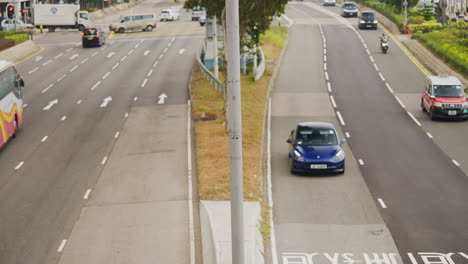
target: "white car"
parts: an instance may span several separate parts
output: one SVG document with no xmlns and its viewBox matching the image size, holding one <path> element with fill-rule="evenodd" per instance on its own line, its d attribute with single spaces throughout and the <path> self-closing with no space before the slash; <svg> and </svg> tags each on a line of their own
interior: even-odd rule
<svg viewBox="0 0 468 264">
<path fill-rule="evenodd" d="M 160 14 L 160 21 L 166 20 L 164 21 L 172 20 L 170 21 L 179 20 L 179 14 L 176 10 L 170 9 L 166 9 L 168 10 L 162 10 Z"/>
<path fill-rule="evenodd" d="M 336 6 L 336 0 L 324 0 L 323 2 L 323 6 Z"/>
<path fill-rule="evenodd" d="M 14 31 L 15 29 L 15 23 L 16 25 L 16 31 L 22 31 L 30 29 L 33 29 L 34 27 L 33 25 L 29 23 L 25 23 L 20 20 L 16 19 L 4 19 L 1 23 L 2 30 L 5 31 Z"/>
</svg>

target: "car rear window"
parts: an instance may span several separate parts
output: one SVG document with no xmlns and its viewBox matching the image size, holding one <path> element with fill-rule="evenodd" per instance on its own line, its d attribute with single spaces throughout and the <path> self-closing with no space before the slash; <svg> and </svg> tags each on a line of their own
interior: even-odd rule
<svg viewBox="0 0 468 264">
<path fill-rule="evenodd" d="M 87 29 L 84 31 L 84 35 L 88 36 L 91 35 L 96 35 L 97 31 L 97 29 L 93 29 L 89 28 L 90 29 Z"/>
<path fill-rule="evenodd" d="M 303 127 L 299 127 L 297 134 L 296 141 L 297 145 L 314 146 L 326 146 L 337 145 L 337 140 L 336 135 L 334 130 L 329 128 L 321 128 Z"/>
<path fill-rule="evenodd" d="M 373 13 L 362 13 L 361 17 L 364 19 L 375 19 L 375 14 Z"/>
</svg>

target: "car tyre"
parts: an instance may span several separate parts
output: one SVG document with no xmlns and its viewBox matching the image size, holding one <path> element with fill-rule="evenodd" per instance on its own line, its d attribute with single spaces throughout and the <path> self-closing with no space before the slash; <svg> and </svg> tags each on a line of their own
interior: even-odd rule
<svg viewBox="0 0 468 264">
<path fill-rule="evenodd" d="M 125 29 L 123 28 L 119 28 L 118 31 L 118 33 L 122 33 L 121 34 L 125 32 Z"/>
<path fill-rule="evenodd" d="M 80 25 L 78 28 L 79 31 L 82 31 L 86 28 L 82 25 Z"/>
<path fill-rule="evenodd" d="M 292 158 L 290 158 L 289 161 L 290 165 L 289 163 L 290 167 L 289 165 L 290 169 L 290 173 L 294 175 L 295 173 L 293 165 Z"/>
<path fill-rule="evenodd" d="M 152 25 L 148 25 L 146 28 L 146 32 L 147 30 L 148 32 L 153 30 L 153 26 Z"/>
<path fill-rule="evenodd" d="M 436 121 L 436 118 L 433 113 L 433 110 L 430 110 L 429 113 L 430 120 L 434 121 L 435 119 Z"/>
<path fill-rule="evenodd" d="M 423 101 L 423 99 L 421 99 L 421 108 L 423 112 L 427 112 L 427 111 L 424 106 Z"/>
</svg>

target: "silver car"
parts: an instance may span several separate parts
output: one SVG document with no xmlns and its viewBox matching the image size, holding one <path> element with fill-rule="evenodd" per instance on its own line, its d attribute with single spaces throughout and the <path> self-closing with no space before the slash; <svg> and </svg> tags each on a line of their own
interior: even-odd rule
<svg viewBox="0 0 468 264">
<path fill-rule="evenodd" d="M 20 31 L 31 30 L 35 27 L 31 24 L 22 22 L 21 20 L 16 19 L 4 19 L 1 23 L 1 27 L 3 31 L 15 31 L 13 30 Z M 16 23 L 16 28 L 15 26 Z"/>
<path fill-rule="evenodd" d="M 341 16 L 346 17 L 350 16 L 353 17 L 357 17 L 358 15 L 358 5 L 354 2 L 345 2 L 342 4 L 341 11 Z"/>
</svg>

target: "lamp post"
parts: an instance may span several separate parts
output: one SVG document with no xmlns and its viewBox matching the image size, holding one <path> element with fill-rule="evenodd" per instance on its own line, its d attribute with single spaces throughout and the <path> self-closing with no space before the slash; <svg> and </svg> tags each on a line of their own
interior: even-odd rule
<svg viewBox="0 0 468 264">
<path fill-rule="evenodd" d="M 408 4 L 407 0 L 404 0 L 403 4 L 404 8 L 404 23 L 406 27 L 407 24 L 407 8 Z"/>
</svg>

